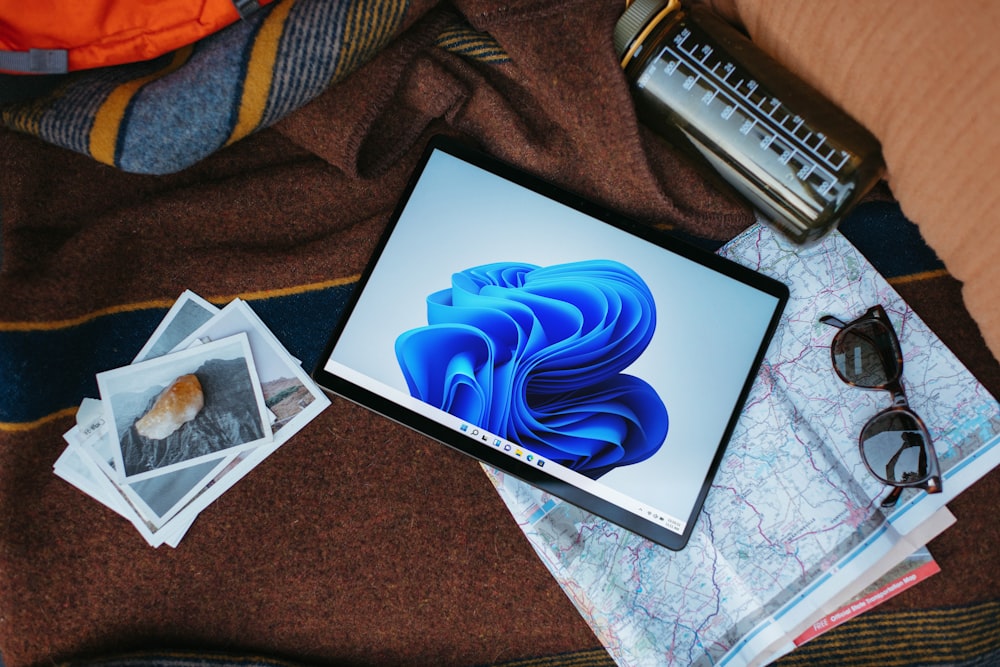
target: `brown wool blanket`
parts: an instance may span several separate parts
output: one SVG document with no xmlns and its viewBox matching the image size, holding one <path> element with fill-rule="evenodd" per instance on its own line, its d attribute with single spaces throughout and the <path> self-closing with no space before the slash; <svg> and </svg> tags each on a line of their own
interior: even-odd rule
<svg viewBox="0 0 1000 667">
<path fill-rule="evenodd" d="M 391 40 L 309 102 L 170 174 L 132 173 L 15 129 L 0 129 L 0 341 L 2 358 L 0 437 L 0 654 L 8 667 L 22 667 L 143 649 L 186 649 L 256 653 L 327 664 L 475 665 L 594 649 L 600 644 L 531 549 L 477 463 L 340 399 L 201 515 L 177 549 L 148 547 L 128 523 L 54 476 L 51 469 L 95 372 L 128 363 L 173 298 L 187 288 L 221 304 L 238 295 L 261 307 L 271 328 L 305 361 L 317 359 L 343 297 L 335 290 L 360 274 L 429 135 L 448 133 L 651 225 L 719 244 L 752 223 L 751 211 L 714 190 L 677 152 L 638 123 L 611 42 L 612 27 L 622 9 L 618 0 L 492 3 L 476 0 L 438 6 L 430 1 L 408 3 Z M 991 510 L 1000 494 L 1000 474 L 992 473 L 951 505 L 959 523 L 929 545 L 943 572 L 884 604 L 884 611 L 924 610 L 1000 600 L 1000 530 Z M 963 301 L 962 284 L 944 269 L 902 276 L 893 284 L 993 394 L 1000 393 L 1000 368 Z M 457 25 L 490 40 L 489 57 L 444 46 L 441 37 Z"/>
</svg>

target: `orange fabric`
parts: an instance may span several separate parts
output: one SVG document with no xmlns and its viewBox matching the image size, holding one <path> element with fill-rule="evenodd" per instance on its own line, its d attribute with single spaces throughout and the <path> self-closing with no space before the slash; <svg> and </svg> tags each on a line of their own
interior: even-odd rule
<svg viewBox="0 0 1000 667">
<path fill-rule="evenodd" d="M 196 41 L 238 20 L 239 14 L 232 0 L 193 0 L 165 2 L 161 0 L 55 0 L 0 0 L 0 50 L 25 51 L 32 49 L 58 49 L 67 51 L 70 71 L 148 60 Z M 263 5 L 273 0 L 258 0 Z"/>
</svg>

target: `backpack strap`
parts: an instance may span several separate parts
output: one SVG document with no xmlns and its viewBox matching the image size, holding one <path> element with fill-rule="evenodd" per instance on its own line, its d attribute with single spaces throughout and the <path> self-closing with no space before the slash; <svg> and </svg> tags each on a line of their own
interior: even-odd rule
<svg viewBox="0 0 1000 667">
<path fill-rule="evenodd" d="M 252 14 L 260 9 L 261 6 L 258 0 L 232 0 L 241 18 L 245 19 Z"/>
<path fill-rule="evenodd" d="M 68 72 L 68 51 L 60 49 L 31 49 L 27 51 L 6 51 L 0 50 L 0 71 L 16 72 L 26 74 L 60 74 Z"/>
</svg>

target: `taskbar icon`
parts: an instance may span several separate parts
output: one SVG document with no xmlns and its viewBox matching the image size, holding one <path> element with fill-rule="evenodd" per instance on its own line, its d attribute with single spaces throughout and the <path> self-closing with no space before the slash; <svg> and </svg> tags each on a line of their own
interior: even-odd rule
<svg viewBox="0 0 1000 667">
<path fill-rule="evenodd" d="M 464 433 L 475 439 L 488 444 L 492 444 L 494 448 L 504 452 L 509 455 L 541 468 L 545 467 L 546 460 L 523 447 L 502 439 L 491 434 L 480 428 L 463 422 L 459 426 L 459 430 Z"/>
</svg>

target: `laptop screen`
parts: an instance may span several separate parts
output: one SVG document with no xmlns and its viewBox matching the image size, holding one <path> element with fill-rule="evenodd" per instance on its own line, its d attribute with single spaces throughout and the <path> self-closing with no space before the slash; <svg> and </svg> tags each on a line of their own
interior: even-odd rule
<svg viewBox="0 0 1000 667">
<path fill-rule="evenodd" d="M 578 197 L 441 138 L 430 147 L 316 372 L 319 384 L 669 547 L 681 548 L 686 541 L 788 294 L 783 285 L 714 255 L 634 226 Z"/>
</svg>

